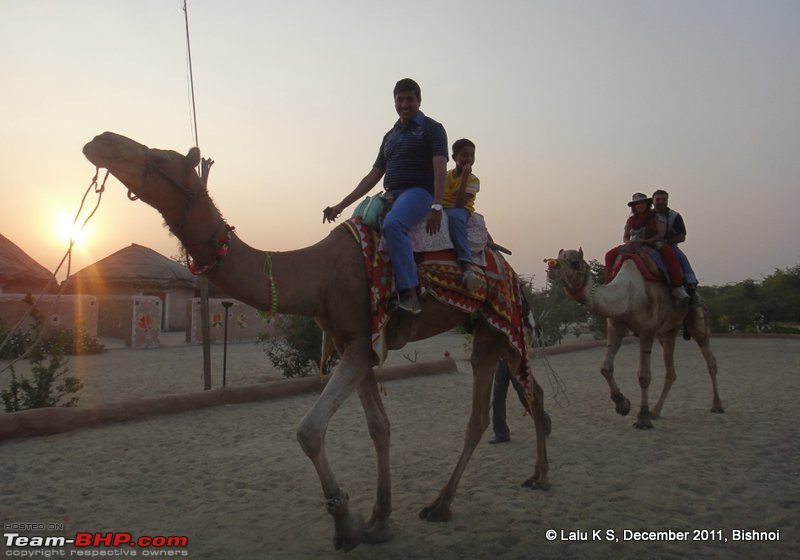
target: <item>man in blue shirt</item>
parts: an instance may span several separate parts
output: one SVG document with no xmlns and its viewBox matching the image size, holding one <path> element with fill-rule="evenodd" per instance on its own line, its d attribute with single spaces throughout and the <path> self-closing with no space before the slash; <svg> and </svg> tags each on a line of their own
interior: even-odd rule
<svg viewBox="0 0 800 560">
<path fill-rule="evenodd" d="M 382 228 L 393 270 L 396 288 L 399 294 L 399 308 L 415 315 L 421 312 L 417 291 L 418 278 L 408 229 L 427 218 L 426 228 L 429 233 L 439 232 L 440 227 L 448 151 L 446 132 L 444 126 L 420 112 L 421 94 L 419 85 L 413 80 L 406 78 L 397 82 L 393 92 L 395 107 L 399 119 L 383 138 L 378 155 L 372 168 L 351 193 L 338 204 L 323 211 L 323 221 L 334 221 L 345 208 L 363 197 L 383 178 L 385 190 L 394 196 L 394 204 L 384 220 Z"/>
</svg>

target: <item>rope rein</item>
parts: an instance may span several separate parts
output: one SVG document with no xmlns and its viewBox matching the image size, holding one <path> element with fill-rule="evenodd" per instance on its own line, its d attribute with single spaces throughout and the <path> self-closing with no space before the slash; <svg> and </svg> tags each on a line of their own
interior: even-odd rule
<svg viewBox="0 0 800 560">
<path fill-rule="evenodd" d="M 33 311 L 48 291 L 65 262 L 67 263 L 66 278 L 70 277 L 72 261 L 72 251 L 76 241 L 77 234 L 81 233 L 99 208 L 105 188 L 106 182 L 109 176 L 109 171 L 107 170 L 102 183 L 98 185 L 100 169 L 96 167 L 96 172 L 83 195 L 78 209 L 73 220 L 73 231 L 79 220 L 89 193 L 93 190 L 98 196 L 94 207 L 83 221 L 80 227 L 71 238 L 67 249 L 51 278 L 25 312 L 7 334 L 0 344 L 0 350 L 6 347 L 15 333 L 26 319 L 30 317 Z M 15 363 L 27 357 L 31 351 L 40 341 L 43 335 L 44 325 L 41 326 L 34 340 L 22 354 L 12 360 L 0 370 L 0 374 L 12 369 Z M 47 315 L 51 315 L 59 303 L 66 284 L 62 282 L 56 295 L 55 299 L 49 307 Z"/>
</svg>

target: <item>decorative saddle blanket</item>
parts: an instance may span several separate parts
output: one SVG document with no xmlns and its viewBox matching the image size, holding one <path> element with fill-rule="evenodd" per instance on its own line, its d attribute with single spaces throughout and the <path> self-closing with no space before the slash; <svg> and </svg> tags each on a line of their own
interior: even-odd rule
<svg viewBox="0 0 800 560">
<path fill-rule="evenodd" d="M 636 251 L 630 251 L 620 252 L 615 261 L 610 277 L 614 278 L 617 274 L 625 261 L 630 260 L 634 262 L 645 280 L 652 282 L 664 282 L 669 283 L 669 276 L 668 271 L 659 251 L 652 247 L 646 245 L 641 247 Z"/>
<path fill-rule="evenodd" d="M 432 235 L 427 232 L 425 222 L 418 223 L 409 230 L 413 251 L 417 253 L 421 253 L 454 248 L 449 232 L 447 212 L 442 212 L 442 218 L 440 230 Z M 358 217 L 364 226 L 380 231 L 383 218 L 391 207 L 393 200 L 391 193 L 383 192 L 364 198 L 354 211 L 352 218 Z M 488 233 L 483 216 L 478 213 L 472 213 L 467 223 L 467 234 L 472 254 L 473 263 L 482 267 L 486 265 L 484 251 L 488 241 Z M 378 250 L 388 254 L 384 241 L 382 239 Z"/>
<path fill-rule="evenodd" d="M 532 376 L 528 360 L 522 312 L 522 291 L 517 274 L 500 254 L 490 249 L 485 249 L 483 271 L 477 274 L 486 282 L 477 292 L 471 293 L 461 285 L 461 268 L 455 260 L 455 252 L 451 249 L 419 253 L 417 265 L 421 288 L 427 294 L 442 303 L 469 314 L 478 313 L 494 328 L 506 336 L 509 346 L 521 356 L 520 366 L 513 376 L 528 396 L 532 394 Z M 381 364 L 386 355 L 385 329 L 392 305 L 395 301 L 391 266 L 382 251 L 375 249 L 380 247 L 380 233 L 362 224 L 360 218 L 356 217 L 344 222 L 341 226 L 351 233 L 360 246 L 365 259 L 367 277 L 370 281 L 370 303 L 372 315 L 372 346 Z"/>
<path fill-rule="evenodd" d="M 426 230 L 426 225 L 424 221 L 413 226 L 409 231 L 412 247 L 415 253 L 424 253 L 445 250 L 454 248 L 449 231 L 447 214 L 442 212 L 441 226 L 438 232 L 431 235 Z M 486 266 L 485 250 L 488 240 L 488 233 L 483 216 L 474 212 L 467 223 L 467 233 L 472 255 L 473 263 L 481 267 Z M 385 253 L 388 261 L 388 253 L 383 239 L 381 238 L 379 250 Z"/>
</svg>

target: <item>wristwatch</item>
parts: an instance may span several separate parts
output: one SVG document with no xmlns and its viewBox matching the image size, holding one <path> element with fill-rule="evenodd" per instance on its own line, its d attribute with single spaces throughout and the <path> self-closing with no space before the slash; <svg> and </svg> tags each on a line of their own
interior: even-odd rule
<svg viewBox="0 0 800 560">
<path fill-rule="evenodd" d="M 443 208 L 442 205 L 443 204 L 437 203 L 431 205 L 431 209 L 437 211 L 442 211 Z"/>
</svg>

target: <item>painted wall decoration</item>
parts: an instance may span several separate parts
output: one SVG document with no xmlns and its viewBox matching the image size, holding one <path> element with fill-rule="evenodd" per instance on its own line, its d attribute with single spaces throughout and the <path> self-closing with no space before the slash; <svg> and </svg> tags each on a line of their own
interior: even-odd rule
<svg viewBox="0 0 800 560">
<path fill-rule="evenodd" d="M 228 332 L 228 342 L 249 342 L 256 341 L 261 333 L 271 333 L 274 329 L 273 324 L 261 317 L 256 309 L 236 300 L 211 298 L 209 302 L 209 313 L 210 335 L 211 343 L 222 343 L 224 339 L 225 314 L 227 310 Z M 196 345 L 202 343 L 200 312 L 200 298 L 192 298 L 191 303 L 190 329 L 186 340 Z M 223 300 L 234 303 L 226 310 L 222 304 Z"/>
</svg>

